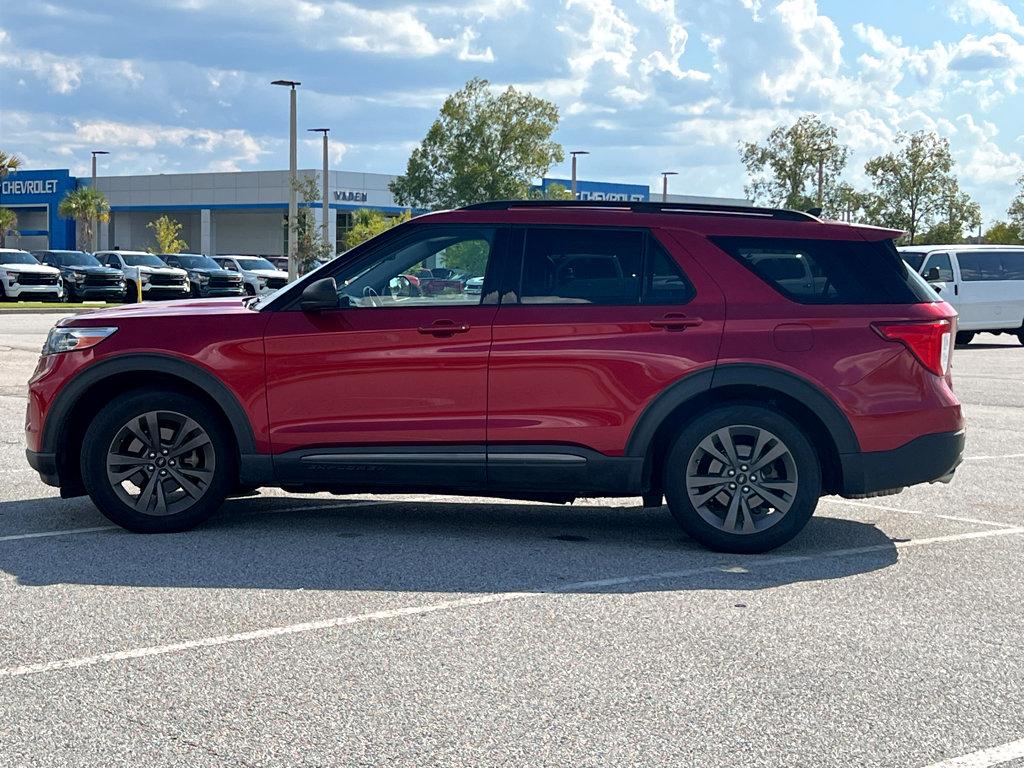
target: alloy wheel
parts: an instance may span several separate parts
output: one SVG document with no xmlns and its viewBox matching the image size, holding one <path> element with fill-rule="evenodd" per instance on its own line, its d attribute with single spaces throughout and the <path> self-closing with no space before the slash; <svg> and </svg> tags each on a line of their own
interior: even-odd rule
<svg viewBox="0 0 1024 769">
<path fill-rule="evenodd" d="M 691 504 L 704 521 L 722 532 L 741 535 L 758 533 L 776 524 L 789 512 L 795 501 L 799 486 L 796 463 L 791 451 L 779 437 L 764 429 L 750 425 L 733 425 L 718 429 L 704 438 L 691 453 L 686 469 L 686 489 Z"/>
<path fill-rule="evenodd" d="M 201 425 L 186 415 L 174 411 L 155 410 L 133 417 L 116 432 L 107 452 L 106 462 L 107 478 L 119 499 L 139 513 L 158 516 L 172 515 L 185 511 L 198 502 L 209 488 L 216 470 L 216 457 L 211 437 Z"/>
</svg>

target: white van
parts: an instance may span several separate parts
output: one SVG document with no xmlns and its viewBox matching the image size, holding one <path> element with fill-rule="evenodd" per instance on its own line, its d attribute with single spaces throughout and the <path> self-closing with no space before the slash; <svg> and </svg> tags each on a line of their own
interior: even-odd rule
<svg viewBox="0 0 1024 769">
<path fill-rule="evenodd" d="M 1007 333 L 1017 336 L 1024 345 L 1024 246 L 971 245 L 902 246 L 899 251 L 906 262 L 923 276 L 959 313 L 956 343 L 966 345 L 980 332 Z"/>
</svg>

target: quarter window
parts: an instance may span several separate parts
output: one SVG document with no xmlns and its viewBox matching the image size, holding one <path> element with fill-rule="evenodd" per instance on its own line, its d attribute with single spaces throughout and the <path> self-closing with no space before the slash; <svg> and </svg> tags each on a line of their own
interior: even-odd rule
<svg viewBox="0 0 1024 769">
<path fill-rule="evenodd" d="M 960 266 L 961 277 L 963 281 L 991 281 L 1004 279 L 1003 274 L 1003 267 L 1000 252 L 995 252 L 969 251 L 958 253 L 958 259 Z"/>
<path fill-rule="evenodd" d="M 1004 280 L 1024 281 L 1024 251 L 1005 251 L 1000 252 L 1003 269 Z"/>
</svg>

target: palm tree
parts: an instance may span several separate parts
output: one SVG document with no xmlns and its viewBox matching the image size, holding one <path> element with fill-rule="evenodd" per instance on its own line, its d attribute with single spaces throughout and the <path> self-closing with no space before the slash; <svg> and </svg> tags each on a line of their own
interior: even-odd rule
<svg viewBox="0 0 1024 769">
<path fill-rule="evenodd" d="M 77 225 L 77 245 L 80 250 L 87 251 L 91 249 L 93 234 L 93 221 L 105 222 L 109 220 L 110 206 L 104 194 L 100 191 L 92 187 L 81 187 L 67 193 L 58 208 L 58 214 L 63 218 L 75 220 Z"/>
<path fill-rule="evenodd" d="M 0 248 L 6 247 L 6 237 L 9 232 L 16 234 L 17 221 L 17 217 L 14 211 L 7 208 L 0 207 Z"/>
<path fill-rule="evenodd" d="M 0 179 L 4 178 L 9 174 L 18 170 L 22 164 L 21 158 L 14 154 L 8 154 L 0 149 Z"/>
</svg>

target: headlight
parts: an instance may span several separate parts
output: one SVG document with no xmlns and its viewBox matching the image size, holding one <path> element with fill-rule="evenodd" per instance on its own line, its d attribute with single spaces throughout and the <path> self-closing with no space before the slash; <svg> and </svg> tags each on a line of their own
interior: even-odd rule
<svg viewBox="0 0 1024 769">
<path fill-rule="evenodd" d="M 150 280 L 150 275 L 144 272 L 140 272 L 140 280 L 142 284 L 147 284 Z"/>
<path fill-rule="evenodd" d="M 86 349 L 96 345 L 117 331 L 116 327 L 55 327 L 49 332 L 42 351 L 42 355 L 48 355 Z"/>
<path fill-rule="evenodd" d="M 194 275 L 200 283 L 205 283 L 209 282 L 209 276 L 205 274 L 198 273 Z"/>
<path fill-rule="evenodd" d="M 16 272 L 12 272 L 8 271 L 6 275 L 9 281 L 17 282 L 19 275 L 20 274 Z"/>
<path fill-rule="evenodd" d="M 74 272 L 73 277 L 76 282 L 81 282 L 85 281 L 86 277 L 85 273 L 78 272 Z"/>
</svg>

